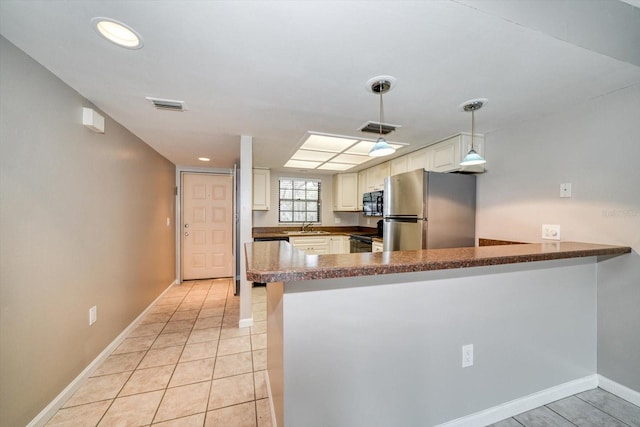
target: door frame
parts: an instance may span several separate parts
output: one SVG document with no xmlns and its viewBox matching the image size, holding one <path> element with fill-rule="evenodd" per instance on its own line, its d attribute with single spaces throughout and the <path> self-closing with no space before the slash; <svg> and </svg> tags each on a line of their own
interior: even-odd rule
<svg viewBox="0 0 640 427">
<path fill-rule="evenodd" d="M 185 167 L 176 166 L 176 186 L 175 197 L 176 215 L 175 222 L 176 244 L 176 283 L 183 283 L 182 266 L 182 247 L 183 243 L 182 236 L 182 205 L 183 173 L 214 175 L 223 175 L 232 177 L 232 189 L 233 193 L 232 204 L 233 213 L 232 230 L 233 241 L 232 242 L 233 261 L 232 274 L 235 283 L 236 271 L 236 229 L 237 225 L 236 202 L 236 178 L 233 169 L 211 168 Z"/>
</svg>

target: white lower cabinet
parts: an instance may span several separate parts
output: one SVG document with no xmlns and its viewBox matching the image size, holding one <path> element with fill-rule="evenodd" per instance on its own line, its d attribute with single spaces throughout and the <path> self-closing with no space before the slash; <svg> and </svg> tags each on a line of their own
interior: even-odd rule
<svg viewBox="0 0 640 427">
<path fill-rule="evenodd" d="M 350 253 L 350 248 L 349 237 L 342 235 L 333 235 L 329 237 L 330 245 L 330 253 L 335 254 Z"/>
<path fill-rule="evenodd" d="M 289 243 L 296 248 L 303 251 L 307 254 L 330 254 L 330 247 L 329 236 L 297 236 L 289 238 Z"/>
<path fill-rule="evenodd" d="M 372 244 L 372 252 L 383 252 L 383 244 L 382 242 L 374 241 Z"/>
<path fill-rule="evenodd" d="M 350 249 L 349 242 L 349 237 L 344 235 L 325 235 L 323 236 L 293 236 L 289 237 L 289 243 L 296 248 L 303 251 L 307 254 L 336 254 L 349 253 Z"/>
</svg>

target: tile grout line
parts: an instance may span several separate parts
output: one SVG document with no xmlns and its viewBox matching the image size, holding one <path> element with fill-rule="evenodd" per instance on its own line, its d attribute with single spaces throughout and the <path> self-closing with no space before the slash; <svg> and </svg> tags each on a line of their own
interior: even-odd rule
<svg viewBox="0 0 640 427">
<path fill-rule="evenodd" d="M 100 424 L 115 402 L 126 385 L 137 370 L 140 365 L 149 352 L 152 348 L 154 344 L 162 333 L 162 332 L 169 322 L 170 319 L 177 310 L 179 306 L 184 300 L 186 293 L 180 302 L 167 321 L 164 326 L 157 335 L 149 347 L 146 349 L 144 354 L 134 368 L 130 375 L 116 394 L 112 401 L 109 405 L 96 424 L 97 427 Z M 160 404 L 154 413 L 153 417 L 151 418 L 152 422 L 156 415 L 159 408 Z M 162 397 L 160 401 L 161 403 L 166 391 L 167 387 L 165 387 Z M 154 308 L 158 307 L 154 304 Z M 172 375 L 175 371 L 175 366 Z M 110 356 L 114 355 L 112 353 Z M 122 354 L 127 354 L 126 352 Z M 114 351 L 118 349 L 116 348 Z"/>
<path fill-rule="evenodd" d="M 164 389 L 158 405 L 155 410 L 152 418 L 151 419 L 151 425 L 153 425 L 156 418 L 159 410 L 168 390 L 172 379 L 176 371 L 178 365 L 186 347 L 189 338 L 187 338 L 177 359 L 172 372 L 170 376 Z M 169 319 L 165 324 L 165 326 L 158 335 L 158 338 L 162 333 L 162 332 L 170 322 L 171 318 L 177 313 L 180 306 L 185 300 L 193 288 L 193 283 L 189 290 L 182 299 L 174 311 Z M 194 328 L 195 324 L 195 320 L 190 330 L 189 337 Z M 199 316 L 200 311 L 199 309 L 198 314 Z M 152 350 L 150 346 L 149 351 Z M 142 360 L 139 362 L 142 363 Z M 197 321 L 197 315 L 196 318 Z"/>
<path fill-rule="evenodd" d="M 604 413 L 626 426 L 632 427 L 627 423 L 621 420 L 616 416 L 608 412 L 603 408 L 597 406 L 591 402 L 577 395 L 576 396 L 577 398 L 590 405 L 596 409 Z"/>
</svg>

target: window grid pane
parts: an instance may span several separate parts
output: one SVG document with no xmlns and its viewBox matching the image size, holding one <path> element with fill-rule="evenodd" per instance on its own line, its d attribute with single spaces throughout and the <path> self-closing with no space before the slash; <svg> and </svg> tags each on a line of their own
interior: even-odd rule
<svg viewBox="0 0 640 427">
<path fill-rule="evenodd" d="M 320 181 L 295 178 L 279 178 L 279 223 L 298 223 L 305 222 L 320 223 L 320 215 L 321 205 L 320 200 L 321 188 Z"/>
</svg>

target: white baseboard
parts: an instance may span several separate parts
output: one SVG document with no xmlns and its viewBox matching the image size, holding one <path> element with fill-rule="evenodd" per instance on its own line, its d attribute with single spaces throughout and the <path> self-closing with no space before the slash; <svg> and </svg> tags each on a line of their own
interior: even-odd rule
<svg viewBox="0 0 640 427">
<path fill-rule="evenodd" d="M 275 410 L 274 406 L 272 393 L 270 383 L 268 372 L 268 370 L 265 370 L 265 380 L 268 396 L 268 398 L 270 409 L 271 418 L 273 427 L 277 427 L 277 420 L 275 414 Z"/>
<path fill-rule="evenodd" d="M 572 395 L 578 393 L 598 387 L 598 375 L 594 374 L 589 376 L 552 387 L 530 395 L 510 401 L 482 411 L 466 416 L 441 424 L 436 427 L 482 427 L 547 404 Z"/>
<path fill-rule="evenodd" d="M 131 331 L 137 327 L 144 317 L 160 298 L 174 285 L 178 282 L 174 281 L 131 323 L 82 371 L 79 375 L 40 412 L 26 427 L 42 427 L 50 420 L 63 405 L 86 381 L 91 375 L 110 354 L 121 344 Z"/>
<path fill-rule="evenodd" d="M 598 386 L 603 389 L 637 406 L 640 406 L 640 392 L 636 391 L 625 386 L 600 375 L 598 375 Z"/>
<path fill-rule="evenodd" d="M 240 319 L 239 324 L 239 328 L 249 327 L 253 326 L 253 317 L 248 318 Z"/>
</svg>

